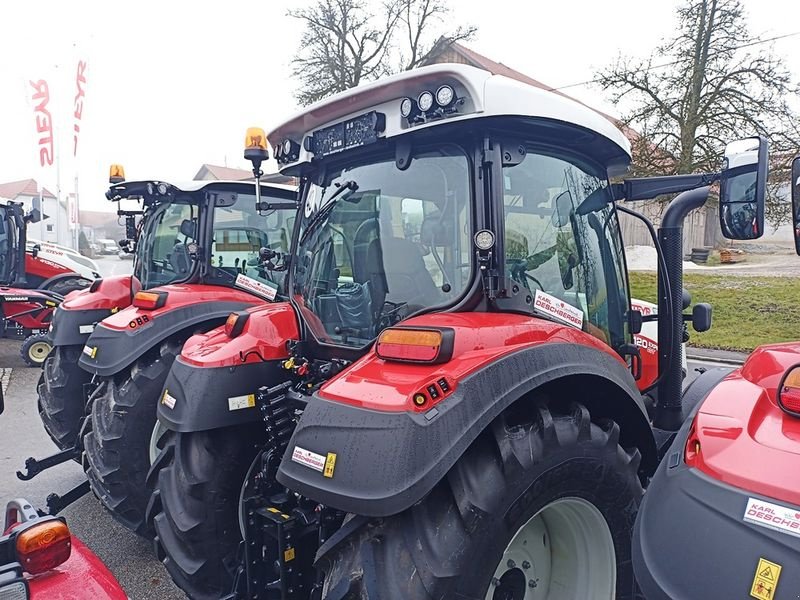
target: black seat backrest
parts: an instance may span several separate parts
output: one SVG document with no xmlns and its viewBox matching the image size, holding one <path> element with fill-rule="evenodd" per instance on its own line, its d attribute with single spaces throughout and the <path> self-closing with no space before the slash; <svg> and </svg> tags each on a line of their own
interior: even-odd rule
<svg viewBox="0 0 800 600">
<path fill-rule="evenodd" d="M 411 241 L 402 238 L 389 237 L 373 240 L 368 247 L 366 265 L 366 274 L 369 284 L 373 310 L 380 311 L 385 301 L 429 305 L 436 302 L 437 295 L 437 287 L 425 265 L 419 246 Z"/>
</svg>

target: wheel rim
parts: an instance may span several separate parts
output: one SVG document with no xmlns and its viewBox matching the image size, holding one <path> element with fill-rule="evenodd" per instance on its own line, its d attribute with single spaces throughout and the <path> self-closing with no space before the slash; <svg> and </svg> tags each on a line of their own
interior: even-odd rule
<svg viewBox="0 0 800 600">
<path fill-rule="evenodd" d="M 615 598 L 616 576 L 616 560 L 612 535 L 603 515 L 593 504 L 581 498 L 563 498 L 548 504 L 518 529 L 505 550 L 492 578 L 485 600 L 578 600 L 587 598 L 610 599 Z"/>
<path fill-rule="evenodd" d="M 161 422 L 157 420 L 152 432 L 149 445 L 149 459 L 151 467 L 163 447 L 162 439 L 167 432 L 167 428 L 163 426 Z"/>
<path fill-rule="evenodd" d="M 48 342 L 40 341 L 32 344 L 28 350 L 28 357 L 34 362 L 39 363 L 43 362 L 52 349 L 51 345 Z"/>
</svg>

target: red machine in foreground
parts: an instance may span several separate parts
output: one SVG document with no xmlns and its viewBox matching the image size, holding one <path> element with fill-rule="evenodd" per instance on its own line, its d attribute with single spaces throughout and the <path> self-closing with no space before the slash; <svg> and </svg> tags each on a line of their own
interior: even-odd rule
<svg viewBox="0 0 800 600">
<path fill-rule="evenodd" d="M 723 598 L 755 598 L 761 600 L 795 600 L 800 592 L 800 427 L 800 342 L 758 347 L 740 369 L 716 369 L 705 372 L 685 391 L 684 404 L 695 407 L 681 429 L 650 484 L 636 522 L 634 538 L 634 565 L 638 581 L 648 600 Z M 796 251 L 800 254 L 800 157 L 793 162 L 791 183 Z"/>
</svg>

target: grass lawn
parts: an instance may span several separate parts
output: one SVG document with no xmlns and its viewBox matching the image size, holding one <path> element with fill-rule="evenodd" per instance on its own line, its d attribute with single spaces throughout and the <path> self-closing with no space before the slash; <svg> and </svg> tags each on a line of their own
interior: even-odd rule
<svg viewBox="0 0 800 600">
<path fill-rule="evenodd" d="M 689 342 L 691 346 L 740 351 L 749 351 L 761 344 L 789 341 L 800 339 L 800 282 L 791 277 L 740 277 L 732 275 L 716 275 L 684 273 L 684 286 L 691 293 L 693 302 L 707 302 L 713 306 L 712 329 L 703 333 L 694 332 L 689 326 L 691 338 Z M 631 293 L 633 297 L 656 303 L 657 278 L 655 273 L 643 272 L 630 272 Z"/>
</svg>

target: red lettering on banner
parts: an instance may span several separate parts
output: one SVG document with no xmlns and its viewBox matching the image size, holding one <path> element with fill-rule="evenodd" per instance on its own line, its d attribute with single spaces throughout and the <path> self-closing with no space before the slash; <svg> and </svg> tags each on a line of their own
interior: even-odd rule
<svg viewBox="0 0 800 600">
<path fill-rule="evenodd" d="M 37 131 L 40 135 L 37 143 L 39 147 L 40 166 L 52 165 L 54 156 L 53 147 L 53 131 L 51 114 L 47 108 L 50 98 L 48 83 L 44 80 L 40 80 L 36 82 L 30 81 L 31 85 L 35 91 L 32 96 L 33 101 L 39 101 L 34 108 Z"/>
<path fill-rule="evenodd" d="M 77 65 L 76 80 L 77 93 L 74 99 L 74 139 L 73 156 L 77 155 L 78 138 L 80 131 L 80 122 L 82 118 L 83 104 L 85 97 L 84 85 L 86 84 L 85 72 L 86 66 L 86 62 L 80 60 Z"/>
</svg>

